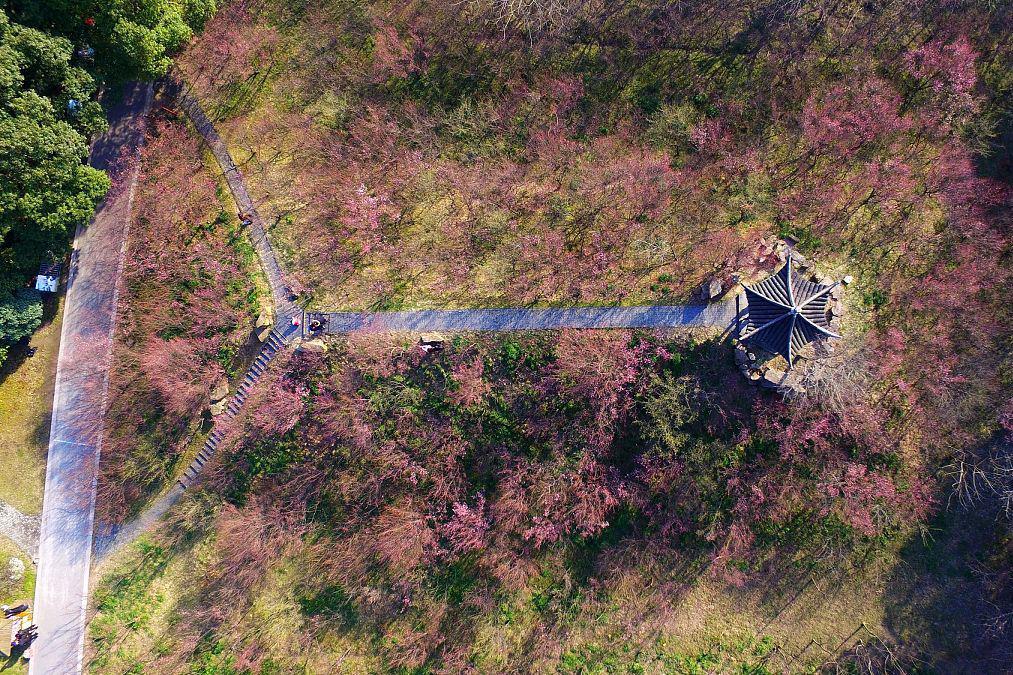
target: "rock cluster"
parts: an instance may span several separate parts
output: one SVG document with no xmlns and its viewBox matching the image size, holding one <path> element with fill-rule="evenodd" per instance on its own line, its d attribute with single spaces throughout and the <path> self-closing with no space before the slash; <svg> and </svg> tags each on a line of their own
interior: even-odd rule
<svg viewBox="0 0 1013 675">
<path fill-rule="evenodd" d="M 10 582 L 19 582 L 24 578 L 26 567 L 25 563 L 18 557 L 13 556 L 9 558 L 8 567 L 8 578 Z"/>
<path fill-rule="evenodd" d="M 763 374 L 762 367 L 758 364 L 756 355 L 747 349 L 743 343 L 737 342 L 735 346 L 735 361 L 741 373 L 751 382 L 755 384 L 762 378 Z"/>
<path fill-rule="evenodd" d="M 226 378 L 221 377 L 216 383 L 211 392 L 211 400 L 210 411 L 213 416 L 221 415 L 225 410 L 227 403 L 227 399 L 229 392 L 229 386 Z"/>
<path fill-rule="evenodd" d="M 301 342 L 296 349 L 301 352 L 325 353 L 328 349 L 327 344 L 321 339 L 318 338 Z"/>
<path fill-rule="evenodd" d="M 804 394 L 805 390 L 797 369 L 785 371 L 762 362 L 757 355 L 741 342 L 735 341 L 735 361 L 741 373 L 750 383 L 779 393 L 788 398 Z"/>
<path fill-rule="evenodd" d="M 268 313 L 262 311 L 256 320 L 255 331 L 257 338 L 259 342 L 265 342 L 270 335 L 273 327 L 273 322 Z"/>
</svg>

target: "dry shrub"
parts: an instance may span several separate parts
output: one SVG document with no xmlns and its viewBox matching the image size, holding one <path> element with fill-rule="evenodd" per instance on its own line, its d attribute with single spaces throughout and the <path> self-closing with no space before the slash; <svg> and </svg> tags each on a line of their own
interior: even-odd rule
<svg viewBox="0 0 1013 675">
<path fill-rule="evenodd" d="M 347 338 L 347 356 L 349 363 L 361 374 L 372 377 L 387 377 L 395 372 L 404 370 L 405 364 L 399 362 L 411 347 L 410 337 L 387 332 L 373 331 L 367 328 L 349 334 Z"/>
<path fill-rule="evenodd" d="M 235 354 L 247 337 L 251 307 L 241 281 L 247 273 L 217 199 L 215 174 L 205 165 L 202 141 L 177 120 L 156 116 L 141 155 L 119 305 L 118 329 L 111 372 L 107 434 L 100 472 L 99 509 L 103 519 L 118 520 L 137 502 L 171 476 L 173 465 L 200 418 L 194 414 L 208 402 L 210 390 L 226 366 L 225 354 Z"/>
<path fill-rule="evenodd" d="M 274 362 L 269 372 L 257 382 L 251 393 L 244 411 L 245 436 L 261 439 L 277 438 L 291 430 L 298 422 L 304 411 L 304 397 L 307 392 L 306 384 L 295 381 L 291 376 L 288 367 L 293 364 L 283 356 L 280 363 Z"/>
<path fill-rule="evenodd" d="M 390 629 L 388 660 L 393 668 L 411 671 L 422 667 L 433 653 L 439 650 L 447 638 L 441 629 L 448 610 L 446 602 L 438 602 L 425 605 L 414 610 L 408 620 L 397 621 Z"/>
<path fill-rule="evenodd" d="M 204 617 L 217 623 L 225 620 L 248 605 L 253 589 L 264 579 L 272 564 L 283 557 L 296 554 L 302 545 L 302 538 L 306 530 L 305 519 L 305 506 L 289 502 L 281 505 L 265 495 L 251 499 L 248 505 L 242 508 L 229 504 L 223 506 L 216 525 L 216 547 L 221 560 L 207 579 L 208 603 L 200 610 Z"/>
<path fill-rule="evenodd" d="M 183 417 L 199 408 L 209 395 L 211 389 L 222 373 L 222 368 L 217 362 L 209 361 L 207 354 L 202 354 L 198 343 L 180 338 L 165 340 L 155 337 L 144 347 L 141 357 L 142 371 L 161 398 L 165 413 L 174 417 Z"/>
<path fill-rule="evenodd" d="M 278 33 L 274 28 L 257 23 L 256 19 L 259 2 L 248 0 L 238 0 L 228 3 L 209 21 L 200 40 L 195 41 L 186 52 L 177 59 L 176 66 L 203 99 L 219 93 L 235 83 L 248 81 L 268 68 L 268 62 L 278 43 Z"/>
<path fill-rule="evenodd" d="M 491 384 L 483 379 L 484 367 L 484 360 L 481 354 L 470 360 L 462 360 L 454 366 L 452 373 L 457 388 L 449 394 L 449 399 L 454 403 L 461 406 L 467 406 L 482 402 L 491 390 Z"/>
<path fill-rule="evenodd" d="M 374 526 L 375 542 L 375 549 L 380 558 L 397 574 L 409 575 L 420 566 L 428 563 L 435 557 L 437 546 L 437 535 L 426 514 L 410 503 L 400 506 L 391 505 L 385 508 L 377 518 Z"/>
</svg>

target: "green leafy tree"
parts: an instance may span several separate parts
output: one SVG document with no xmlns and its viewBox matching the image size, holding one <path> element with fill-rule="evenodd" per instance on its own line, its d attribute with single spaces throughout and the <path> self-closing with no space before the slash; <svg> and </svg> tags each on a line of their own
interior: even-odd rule
<svg viewBox="0 0 1013 675">
<path fill-rule="evenodd" d="M 96 86 L 91 74 L 73 64 L 73 45 L 68 39 L 14 23 L 0 10 L 0 363 L 5 357 L 9 345 L 29 335 L 41 321 L 41 306 L 37 293 L 23 289 L 42 261 L 65 254 L 70 236 L 78 224 L 88 220 L 111 183 L 104 173 L 83 163 L 87 156 L 87 139 L 106 125 L 101 107 L 93 100 Z"/>
<path fill-rule="evenodd" d="M 215 0 L 16 0 L 10 3 L 12 14 L 18 21 L 68 38 L 81 45 L 87 44 L 95 50 L 94 69 L 112 80 L 136 78 L 147 79 L 164 75 L 171 63 L 170 56 L 187 42 L 213 14 L 216 8 Z"/>
<path fill-rule="evenodd" d="M 6 358 L 9 347 L 13 344 L 32 334 L 41 324 L 43 313 L 43 307 L 39 293 L 33 289 L 20 289 L 11 297 L 4 301 L 0 301 L 0 364 Z"/>
<path fill-rule="evenodd" d="M 109 187 L 109 180 L 103 173 L 83 163 L 87 156 L 87 136 L 101 129 L 104 123 L 99 105 L 89 100 L 94 94 L 95 84 L 88 72 L 71 65 L 71 42 L 11 22 L 0 11 L 0 301 L 9 298 L 14 290 L 24 285 L 30 275 L 46 257 L 63 255 L 74 227 L 89 218 Z M 68 105 L 72 99 L 83 103 L 74 110 Z"/>
</svg>

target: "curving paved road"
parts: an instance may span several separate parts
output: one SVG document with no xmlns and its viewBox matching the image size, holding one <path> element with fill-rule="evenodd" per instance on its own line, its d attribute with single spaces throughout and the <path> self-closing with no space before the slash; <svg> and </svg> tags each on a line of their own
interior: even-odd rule
<svg viewBox="0 0 1013 675">
<path fill-rule="evenodd" d="M 137 165 L 133 162 L 120 176 L 114 176 L 114 186 L 87 227 L 78 227 L 71 258 L 56 379 L 41 527 L 34 616 L 40 630 L 28 672 L 38 675 L 65 675 L 82 672 L 85 619 L 92 544 L 97 468 L 102 439 L 102 419 L 105 406 L 119 276 L 126 242 Z M 123 152 L 137 153 L 143 140 L 144 120 L 152 99 L 152 85 L 134 83 L 126 87 L 123 101 L 110 111 L 110 129 L 92 145 L 90 164 L 110 171 L 123 166 Z"/>
</svg>

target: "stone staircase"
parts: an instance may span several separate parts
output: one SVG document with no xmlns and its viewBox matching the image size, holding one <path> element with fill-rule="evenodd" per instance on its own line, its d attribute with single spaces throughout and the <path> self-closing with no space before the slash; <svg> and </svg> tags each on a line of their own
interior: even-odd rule
<svg viewBox="0 0 1013 675">
<path fill-rule="evenodd" d="M 227 419 L 233 419 L 239 415 L 252 389 L 259 380 L 272 360 L 281 353 L 292 336 L 280 329 L 285 325 L 279 321 L 269 335 L 256 358 L 250 366 L 228 403 L 221 417 Z M 204 465 L 216 454 L 219 444 L 224 436 L 224 431 L 217 422 L 196 456 L 181 474 L 177 481 L 180 487 L 187 488 L 196 480 Z"/>
<path fill-rule="evenodd" d="M 301 311 L 292 301 L 291 293 L 267 235 L 265 226 L 247 189 L 242 175 L 226 146 L 200 104 L 179 80 L 170 80 L 166 86 L 167 93 L 174 97 L 202 136 L 218 162 L 238 208 L 250 218 L 248 232 L 268 282 L 277 315 L 273 329 L 227 405 L 223 416 L 227 419 L 235 418 L 241 410 L 251 390 L 269 364 L 286 345 L 301 334 L 301 329 L 291 325 L 291 317 L 301 315 Z M 217 423 L 198 454 L 177 480 L 178 485 L 185 489 L 195 481 L 203 467 L 216 453 L 224 432 Z"/>
</svg>

